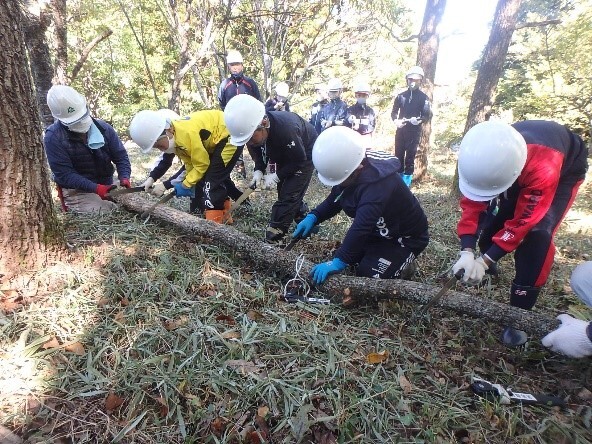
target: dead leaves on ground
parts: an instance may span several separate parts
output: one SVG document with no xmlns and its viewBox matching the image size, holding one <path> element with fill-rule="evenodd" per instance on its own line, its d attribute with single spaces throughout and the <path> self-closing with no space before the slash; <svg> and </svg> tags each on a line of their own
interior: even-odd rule
<svg viewBox="0 0 592 444">
<path fill-rule="evenodd" d="M 83 356 L 87 353 L 84 347 L 79 341 L 73 341 L 62 344 L 58 341 L 56 337 L 52 336 L 49 340 L 42 344 L 42 348 L 47 350 L 48 349 L 52 349 L 63 348 L 65 351 L 73 353 L 79 356 Z"/>
</svg>

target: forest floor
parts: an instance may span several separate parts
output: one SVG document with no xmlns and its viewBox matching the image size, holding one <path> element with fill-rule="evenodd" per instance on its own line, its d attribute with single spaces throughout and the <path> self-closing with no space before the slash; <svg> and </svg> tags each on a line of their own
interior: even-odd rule
<svg viewBox="0 0 592 444">
<path fill-rule="evenodd" d="M 424 319 L 413 318 L 419 307 L 401 301 L 348 310 L 338 305 L 289 304 L 281 300 L 282 280 L 271 271 L 263 273 L 233 253 L 154 221 L 124 210 L 95 217 L 60 214 L 67 237 L 70 259 L 27 274 L 12 287 L 2 287 L 0 336 L 0 423 L 29 443 L 295 443 L 592 443 L 592 368 L 590 359 L 573 360 L 548 352 L 535 337 L 521 350 L 508 349 L 499 343 L 500 326 L 436 308 Z M 456 161 L 452 152 L 432 152 L 427 180 L 411 186 L 430 219 L 431 243 L 419 258 L 414 280 L 440 287 L 459 250 L 454 228 L 460 214 L 457 201 L 448 197 Z M 566 312 L 583 319 L 592 319 L 592 311 L 581 304 L 569 288 L 570 271 L 591 252 L 592 187 L 587 181 L 557 234 L 555 266 L 534 310 L 553 315 Z M 469 388 L 474 375 L 519 391 L 555 395 L 567 400 L 567 408 L 502 404 L 478 399 Z M 326 260 L 350 224 L 342 214 L 324 225 L 314 241 L 301 242 L 294 248 L 313 262 Z M 261 240 L 275 193 L 262 191 L 251 195 L 252 208 L 236 210 L 234 227 Z M 481 287 L 462 289 L 506 303 L 513 272 L 512 255 L 500 261 L 500 278 Z M 329 192 L 314 177 L 307 199 L 312 209 Z M 143 181 L 150 166 L 150 160 L 134 156 L 134 182 Z M 176 200 L 171 205 L 187 210 L 188 201 Z M 236 180 L 243 189 L 247 182 Z"/>
</svg>

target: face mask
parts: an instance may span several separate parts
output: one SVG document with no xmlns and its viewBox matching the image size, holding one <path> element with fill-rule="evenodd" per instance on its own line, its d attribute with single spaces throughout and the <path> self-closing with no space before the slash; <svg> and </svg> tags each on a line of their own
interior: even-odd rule
<svg viewBox="0 0 592 444">
<path fill-rule="evenodd" d="M 174 136 L 168 139 L 169 148 L 165 150 L 164 153 L 170 154 L 174 154 L 175 152 L 175 146 L 176 148 L 175 140 Z"/>
<path fill-rule="evenodd" d="M 73 124 L 67 125 L 68 129 L 73 132 L 80 133 L 87 133 L 91 126 L 93 121 L 92 120 L 91 116 L 87 116 L 85 117 L 79 121 Z"/>
<path fill-rule="evenodd" d="M 328 95 L 331 100 L 333 100 L 339 98 L 339 94 L 340 95 L 338 91 L 329 91 Z"/>
<path fill-rule="evenodd" d="M 366 98 L 362 97 L 356 99 L 357 103 L 361 105 L 365 105 L 367 100 Z"/>
</svg>

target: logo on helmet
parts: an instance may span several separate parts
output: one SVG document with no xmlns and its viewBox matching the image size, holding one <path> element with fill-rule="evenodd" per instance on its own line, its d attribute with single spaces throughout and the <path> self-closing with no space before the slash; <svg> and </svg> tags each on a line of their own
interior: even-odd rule
<svg viewBox="0 0 592 444">
<path fill-rule="evenodd" d="M 76 111 L 73 107 L 68 107 L 67 112 L 69 114 L 70 114 Z"/>
</svg>

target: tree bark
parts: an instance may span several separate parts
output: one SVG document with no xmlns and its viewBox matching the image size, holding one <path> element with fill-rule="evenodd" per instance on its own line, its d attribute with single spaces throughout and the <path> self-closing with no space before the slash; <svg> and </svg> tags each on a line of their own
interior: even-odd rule
<svg viewBox="0 0 592 444">
<path fill-rule="evenodd" d="M 446 6 L 446 0 L 427 0 L 423 21 L 418 40 L 418 46 L 417 65 L 422 67 L 425 74 L 422 84 L 422 90 L 428 97 L 431 103 L 433 98 L 433 92 L 439 45 L 439 39 L 438 27 L 442 19 Z M 420 140 L 416 157 L 414 175 L 415 180 L 419 180 L 423 179 L 427 171 L 431 131 L 431 120 L 422 124 Z"/>
<path fill-rule="evenodd" d="M 0 78 L 0 101 L 3 105 L 0 110 L 0 218 L 2 222 L 0 232 L 0 273 L 9 275 L 21 268 L 39 265 L 45 254 L 47 247 L 54 241 L 62 241 L 63 237 L 53 207 L 49 184 L 49 176 L 46 158 L 42 143 L 42 131 L 28 63 L 23 31 L 24 15 L 19 2 L 0 2 L 0 66 L 3 66 L 3 74 Z"/>
<path fill-rule="evenodd" d="M 54 83 L 66 85 L 67 83 L 67 64 L 68 60 L 67 49 L 67 13 L 66 0 L 51 0 L 50 4 L 52 10 L 55 38 L 55 44 L 56 62 Z"/>
<path fill-rule="evenodd" d="M 294 277 L 295 263 L 299 255 L 295 250 L 281 253 L 276 247 L 252 238 L 229 226 L 212 223 L 164 205 L 154 210 L 151 217 L 168 225 L 173 225 L 182 231 L 206 239 L 212 243 L 231 250 L 241 257 L 251 262 L 260 269 L 267 271 L 272 270 L 283 275 Z M 385 280 L 337 275 L 333 275 L 319 288 L 338 302 L 354 301 L 403 300 L 418 304 L 424 304 L 439 291 L 439 287 L 403 280 Z M 513 326 L 537 336 L 542 336 L 560 325 L 554 318 L 545 314 L 528 311 L 460 292 L 450 291 L 439 302 L 440 307 L 476 318 L 483 319 L 505 326 Z M 115 199 L 129 210 L 140 213 L 148 209 L 153 202 L 138 195 L 120 195 Z M 301 276 L 307 277 L 313 266 L 311 262 L 305 260 L 301 269 Z M 315 242 L 313 238 L 300 242 Z"/>
<path fill-rule="evenodd" d="M 54 119 L 47 104 L 47 92 L 51 87 L 54 74 L 49 48 L 46 41 L 45 34 L 51 21 L 47 9 L 46 4 L 36 0 L 30 0 L 26 2 L 25 21 L 24 23 L 27 47 L 31 63 L 31 67 L 35 88 L 37 95 L 37 101 L 42 122 L 46 128 L 53 123 Z"/>
<path fill-rule="evenodd" d="M 495 13 L 489 39 L 484 51 L 470 103 L 464 133 L 476 124 L 484 121 L 487 113 L 493 103 L 495 93 L 498 82 L 503 72 L 503 67 L 516 25 L 519 8 L 522 0 L 499 0 Z"/>
</svg>

